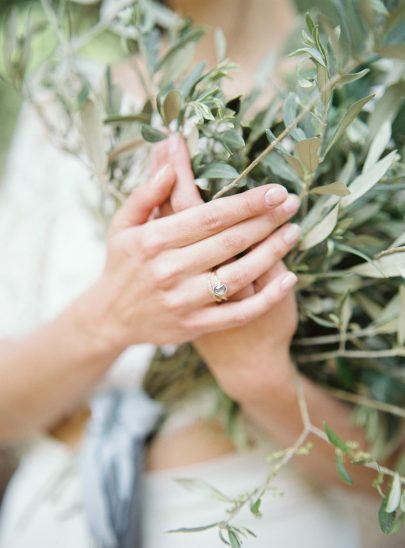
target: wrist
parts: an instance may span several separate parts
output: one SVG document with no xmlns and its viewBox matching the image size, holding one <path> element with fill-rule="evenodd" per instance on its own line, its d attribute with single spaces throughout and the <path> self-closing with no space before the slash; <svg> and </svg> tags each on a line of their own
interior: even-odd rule
<svg viewBox="0 0 405 548">
<path fill-rule="evenodd" d="M 103 285 L 102 279 L 98 281 L 76 300 L 65 312 L 61 317 L 61 321 L 65 323 L 65 329 L 73 334 L 75 347 L 80 352 L 91 361 L 96 360 L 108 364 L 112 363 L 125 349 L 127 346 L 119 335 L 117 327 L 112 325 L 110 312 L 111 308 L 108 298 L 108 293 Z"/>
<path fill-rule="evenodd" d="M 277 351 L 265 354 L 261 360 L 257 355 L 254 362 L 245 363 L 239 370 L 237 374 L 229 375 L 222 382 L 222 387 L 234 400 L 243 405 L 252 403 L 267 402 L 272 399 L 279 400 L 281 395 L 287 395 L 295 390 L 294 383 L 295 367 L 290 356 L 288 348 L 284 349 L 277 348 Z"/>
</svg>

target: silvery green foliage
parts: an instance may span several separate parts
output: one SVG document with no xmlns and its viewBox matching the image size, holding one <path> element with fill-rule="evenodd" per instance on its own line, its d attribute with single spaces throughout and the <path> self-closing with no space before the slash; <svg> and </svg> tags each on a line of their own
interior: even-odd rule
<svg viewBox="0 0 405 548">
<path fill-rule="evenodd" d="M 304 231 L 299 247 L 287 257 L 288 267 L 299 275 L 298 299 L 300 322 L 291 350 L 300 370 L 341 398 L 356 403 L 355 418 L 364 427 L 372 448 L 371 454 L 362 452 L 355 444 L 341 440 L 326 424 L 324 436 L 336 447 L 336 468 L 342 480 L 350 485 L 353 481 L 345 466 L 346 462 L 373 467 L 379 472 L 375 485 L 383 500 L 379 516 L 382 531 L 396 531 L 405 517 L 404 477 L 379 467 L 374 459 L 383 458 L 400 447 L 405 391 L 404 373 L 405 345 L 405 134 L 405 68 L 405 2 L 398 0 L 322 0 L 320 11 L 306 16 L 301 47 L 290 54 L 297 59 L 296 76 L 264 107 L 255 107 L 268 81 L 262 73 L 248 96 L 226 97 L 220 85 L 235 67 L 226 57 L 226 42 L 220 30 L 216 37 L 218 65 L 193 64 L 193 53 L 203 31 L 153 0 L 61 1 L 42 0 L 43 16 L 36 13 L 20 20 L 13 11 L 6 22 L 5 63 L 8 77 L 34 105 L 60 146 L 87 162 L 102 191 L 101 213 L 107 219 L 126 196 L 147 175 L 147 144 L 164 140 L 170 132 L 179 131 L 187 138 L 196 180 L 205 200 L 270 182 L 279 182 L 302 197 L 302 207 L 298 217 Z M 212 486 L 187 483 L 230 504 L 228 518 L 203 528 L 216 527 L 224 543 L 240 547 L 244 536 L 253 533 L 232 523 L 240 508 L 248 506 L 254 515 L 259 515 L 261 498 L 272 486 L 273 474 L 294 455 L 308 453 L 304 438 L 291 448 L 274 456 L 270 481 L 233 501 Z M 131 101 L 113 81 L 109 65 L 97 70 L 86 59 L 82 49 L 106 30 L 116 36 L 133 65 L 142 93 Z M 29 61 L 33 37 L 51 28 L 56 41 L 52 53 L 33 71 Z M 82 15 L 96 15 L 98 19 L 83 30 Z M 389 491 L 382 489 L 387 473 L 392 479 Z M 52 102 L 52 108 L 44 108 L 43 97 Z"/>
</svg>

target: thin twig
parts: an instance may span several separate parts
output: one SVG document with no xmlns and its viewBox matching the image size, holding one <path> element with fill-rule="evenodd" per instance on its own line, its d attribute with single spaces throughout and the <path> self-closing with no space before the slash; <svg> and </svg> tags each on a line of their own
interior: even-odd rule
<svg viewBox="0 0 405 548">
<path fill-rule="evenodd" d="M 390 469 L 380 465 L 378 462 L 374 461 L 375 462 L 362 462 L 361 465 L 365 467 L 373 470 L 379 473 L 383 473 L 383 474 L 391 477 L 395 477 L 398 472 L 394 471 Z M 313 434 L 327 443 L 333 446 L 333 445 L 329 440 L 325 432 L 319 428 L 312 425 L 311 428 L 311 433 Z M 399 476 L 401 481 L 405 486 L 405 477 Z M 356 464 L 355 462 L 352 464 Z"/>
<path fill-rule="evenodd" d="M 142 139 L 136 138 L 123 143 L 119 145 L 110 152 L 108 156 L 108 163 L 111 163 L 115 160 L 122 154 L 128 153 L 145 143 Z"/>
<path fill-rule="evenodd" d="M 394 405 L 372 399 L 365 396 L 352 393 L 343 390 L 332 388 L 326 386 L 322 386 L 323 389 L 332 395 L 341 400 L 353 403 L 378 410 L 384 412 L 388 413 L 405 418 L 405 411 L 399 407 Z"/>
<path fill-rule="evenodd" d="M 405 357 L 405 347 L 398 347 L 385 350 L 365 351 L 355 351 L 347 350 L 341 351 L 339 350 L 327 352 L 323 352 L 311 354 L 307 354 L 302 356 L 295 356 L 295 360 L 299 363 L 304 363 L 317 362 L 340 357 L 344 357 L 356 359 L 381 358 L 388 357 Z"/>
<path fill-rule="evenodd" d="M 238 177 L 215 194 L 213 199 L 217 199 L 238 186 L 241 181 L 256 167 L 260 164 L 263 159 L 282 142 L 304 117 L 307 115 L 320 99 L 322 93 L 328 91 L 338 84 L 343 76 L 344 75 L 339 73 L 334 76 L 314 97 L 296 117 L 291 123 L 287 125 L 277 138 L 264 149 L 242 172 Z M 351 70 L 348 66 L 345 70 Z"/>
</svg>

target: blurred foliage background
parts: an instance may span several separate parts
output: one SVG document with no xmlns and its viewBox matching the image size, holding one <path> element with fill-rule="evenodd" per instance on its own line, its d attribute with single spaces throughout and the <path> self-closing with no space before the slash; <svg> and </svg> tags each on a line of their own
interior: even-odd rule
<svg viewBox="0 0 405 548">
<path fill-rule="evenodd" d="M 0 131 L 0 178 L 4 169 L 8 149 L 20 107 L 20 97 L 12 88 L 8 83 L 0 79 L 0 118 L 1 122 Z M 0 47 L 2 52 L 3 44 L 3 28 L 2 21 L 4 16 L 11 7 L 15 6 L 22 9 L 28 9 L 35 10 L 39 9 L 39 1 L 31 0 L 0 0 Z M 294 0 L 299 11 L 305 11 L 321 0 Z M 109 38 L 105 35 L 92 47 L 99 50 L 99 54 L 104 50 L 109 47 Z M 49 48 L 49 44 L 45 43 L 36 44 L 36 49 L 39 56 Z M 0 56 L 0 75 L 2 71 L 2 56 Z M 89 8 L 89 17 L 91 17 L 91 12 L 93 8 Z"/>
</svg>

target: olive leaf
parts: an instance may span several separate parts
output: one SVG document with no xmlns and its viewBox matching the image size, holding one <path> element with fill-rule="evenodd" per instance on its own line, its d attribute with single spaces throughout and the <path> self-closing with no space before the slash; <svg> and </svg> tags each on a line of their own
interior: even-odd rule
<svg viewBox="0 0 405 548">
<path fill-rule="evenodd" d="M 216 162 L 208 166 L 207 166 L 198 174 L 199 178 L 208 179 L 234 179 L 239 175 L 235 168 L 229 164 Z"/>
<path fill-rule="evenodd" d="M 141 132 L 142 136 L 145 140 L 149 142 L 154 143 L 161 141 L 167 138 L 167 135 L 161 131 L 148 125 L 143 124 L 145 125 L 142 125 Z"/>
<path fill-rule="evenodd" d="M 375 260 L 371 263 L 364 264 L 364 263 L 351 268 L 351 272 L 352 272 L 365 277 L 376 278 L 403 277 L 405 273 L 405 253 L 395 253 L 397 254 L 388 255 Z"/>
<path fill-rule="evenodd" d="M 321 139 L 318 137 L 313 137 L 313 138 L 301 140 L 302 141 L 297 142 L 296 148 L 298 156 L 305 167 L 309 173 L 313 173 L 319 165 L 320 158 L 319 157 L 319 152 L 321 143 Z"/>
<path fill-rule="evenodd" d="M 346 484 L 351 485 L 353 484 L 353 480 L 349 473 L 348 472 L 345 466 L 343 457 L 341 453 L 337 452 L 336 453 L 336 465 L 337 471 L 340 477 Z"/>
<path fill-rule="evenodd" d="M 345 113 L 341 121 L 337 127 L 332 137 L 329 142 L 323 155 L 325 157 L 342 136 L 350 124 L 355 120 L 359 113 L 363 108 L 370 100 L 374 98 L 374 94 L 370 94 L 370 95 L 353 103 Z"/>
<path fill-rule="evenodd" d="M 346 454 L 350 454 L 351 450 L 347 444 L 336 434 L 328 424 L 325 420 L 324 425 L 324 430 L 329 440 L 334 446 L 342 451 Z"/>
<path fill-rule="evenodd" d="M 339 208 L 339 203 L 328 213 L 324 219 L 323 219 L 315 226 L 306 233 L 299 246 L 299 249 L 306 250 L 311 248 L 317 245 L 322 242 L 332 233 L 336 226 L 338 220 Z"/>
<path fill-rule="evenodd" d="M 182 99 L 181 94 L 177 89 L 169 91 L 164 100 L 162 110 L 165 124 L 168 125 L 179 116 L 182 106 Z"/>
<path fill-rule="evenodd" d="M 189 478 L 179 478 L 174 480 L 179 484 L 186 489 L 197 493 L 206 497 L 224 502 L 230 502 L 233 500 L 225 495 L 216 488 L 212 486 L 208 483 L 203 480 L 199 479 Z"/>
<path fill-rule="evenodd" d="M 80 130 L 84 146 L 95 171 L 96 175 L 100 178 L 104 177 L 107 167 L 107 162 L 106 147 L 104 139 L 102 118 L 99 110 L 94 101 L 89 98 L 84 102 L 79 111 L 81 123 L 80 124 Z"/>
<path fill-rule="evenodd" d="M 385 511 L 388 513 L 395 512 L 399 505 L 401 496 L 401 480 L 399 474 L 396 472 L 392 481 L 391 487 L 386 504 Z"/>
<path fill-rule="evenodd" d="M 365 162 L 363 168 L 363 173 L 368 171 L 379 159 L 387 147 L 389 142 L 391 138 L 391 123 L 389 120 L 385 120 L 380 129 L 380 130 L 371 143 Z"/>
<path fill-rule="evenodd" d="M 357 177 L 353 182 L 349 184 L 350 195 L 342 199 L 341 204 L 343 208 L 349 206 L 360 198 L 374 186 L 386 173 L 398 156 L 396 151 L 393 151 L 378 162 L 371 166 L 368 170 Z"/>
<path fill-rule="evenodd" d="M 333 195 L 342 197 L 350 194 L 350 191 L 347 186 L 343 183 L 338 181 L 333 183 L 312 188 L 310 192 L 311 194 L 324 195 Z"/>
</svg>

